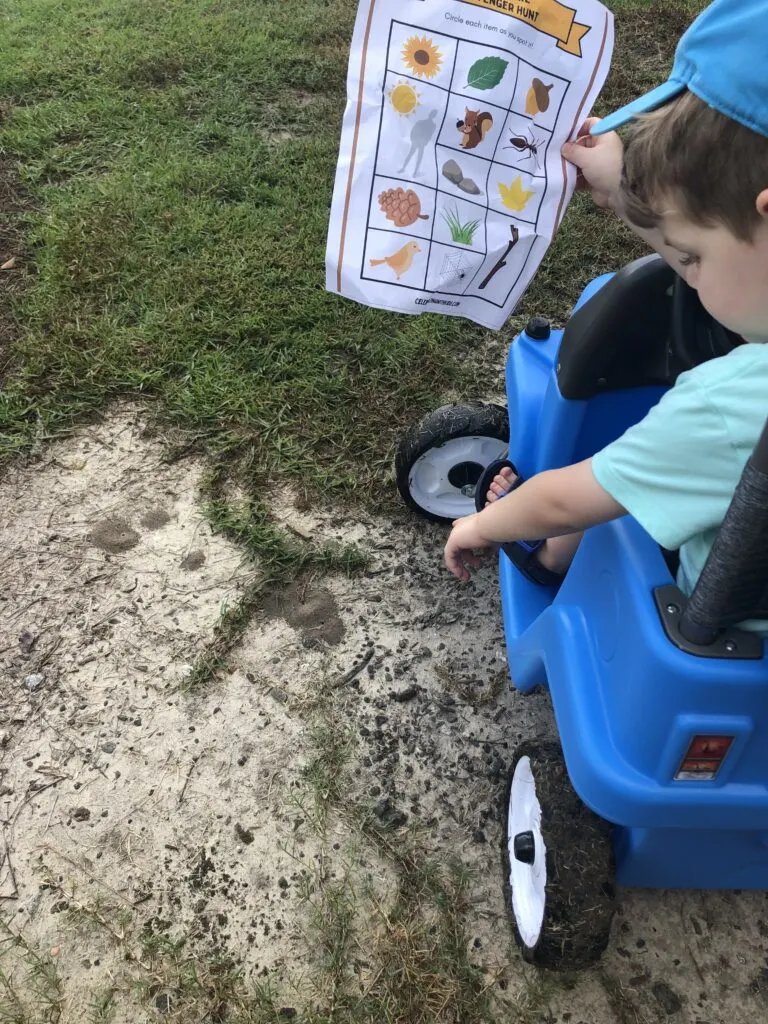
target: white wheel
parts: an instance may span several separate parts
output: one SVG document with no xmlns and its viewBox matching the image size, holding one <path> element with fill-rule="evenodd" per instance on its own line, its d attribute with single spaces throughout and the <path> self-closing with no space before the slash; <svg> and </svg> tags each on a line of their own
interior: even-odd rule
<svg viewBox="0 0 768 1024">
<path fill-rule="evenodd" d="M 518 749 L 509 783 L 503 846 L 504 888 L 516 938 L 524 959 L 541 967 L 574 970 L 596 963 L 608 944 L 615 906 L 611 826 L 583 804 L 571 785 L 559 744 L 547 741 L 524 744 Z"/>
<path fill-rule="evenodd" d="M 538 800 L 529 756 L 523 756 L 518 760 L 513 773 L 509 797 L 507 841 L 508 861 L 510 868 L 509 883 L 512 892 L 513 914 L 521 937 L 526 946 L 533 947 L 538 943 L 543 925 L 546 897 L 546 848 L 541 831 L 541 808 Z"/>
<path fill-rule="evenodd" d="M 503 456 L 508 446 L 508 418 L 505 408 L 493 405 L 455 405 L 438 409 L 408 431 L 399 445 L 395 462 L 395 469 L 398 488 L 405 501 L 421 515 L 433 521 L 448 522 L 474 512 L 475 486 L 487 465 Z"/>
<path fill-rule="evenodd" d="M 440 519 L 451 520 L 473 513 L 475 509 L 475 486 L 486 466 L 503 455 L 507 446 L 507 441 L 486 437 L 470 436 L 452 439 L 420 456 L 411 468 L 409 475 L 409 491 L 414 502 L 425 512 Z"/>
</svg>

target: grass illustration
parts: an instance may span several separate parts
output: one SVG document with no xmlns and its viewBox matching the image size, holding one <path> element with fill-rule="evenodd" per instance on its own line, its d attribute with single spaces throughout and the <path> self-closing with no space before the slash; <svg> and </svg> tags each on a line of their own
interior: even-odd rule
<svg viewBox="0 0 768 1024">
<path fill-rule="evenodd" d="M 457 208 L 452 211 L 446 208 L 443 212 L 443 218 L 448 226 L 453 241 L 465 245 L 472 245 L 474 233 L 480 223 L 480 220 L 469 220 L 462 223 Z"/>
</svg>

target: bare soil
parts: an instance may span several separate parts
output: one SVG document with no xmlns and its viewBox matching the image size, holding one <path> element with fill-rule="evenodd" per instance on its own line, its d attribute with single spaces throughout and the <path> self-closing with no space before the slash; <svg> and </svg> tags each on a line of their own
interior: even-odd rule
<svg viewBox="0 0 768 1024">
<path fill-rule="evenodd" d="M 611 944 L 599 968 L 539 986 L 513 950 L 502 895 L 500 846 L 503 795 L 514 748 L 521 741 L 554 732 L 547 694 L 524 697 L 509 688 L 495 571 L 488 567 L 467 587 L 454 582 L 440 565 L 443 530 L 404 518 L 396 522 L 339 509 L 299 511 L 289 492 L 276 496 L 277 514 L 289 529 L 308 540 L 354 542 L 370 556 L 367 569 L 357 576 L 306 577 L 267 599 L 216 681 L 200 692 L 186 693 L 183 682 L 222 614 L 258 578 L 259 564 L 245 563 L 235 545 L 211 532 L 198 502 L 203 465 L 192 458 L 169 464 L 147 409 L 122 406 L 26 465 L 17 464 L 0 483 L 0 822 L 0 895 L 4 925 L 55 964 L 61 984 L 61 1021 L 76 1021 L 107 990 L 114 1021 L 154 1021 L 177 997 L 161 975 L 147 988 L 147 944 L 185 936 L 192 956 L 221 958 L 274 987 L 288 1009 L 301 1008 L 311 995 L 319 955 L 308 930 L 313 894 L 324 879 L 344 880 L 357 891 L 360 934 L 374 935 L 396 886 L 393 864 L 359 835 L 341 807 L 327 809 L 308 776 L 329 730 L 349 753 L 346 767 L 339 761 L 343 805 L 365 807 L 395 835 L 417 830 L 427 856 L 443 863 L 455 857 L 472 871 L 466 925 L 471 956 L 492 986 L 502 1019 L 515 1020 L 533 988 L 539 1004 L 528 1020 L 596 1024 L 672 1021 L 739 1024 L 766 1018 L 768 907 L 764 893 L 622 892 Z M 27 961 L 20 957 L 10 974 L 34 1001 Z M 371 981 L 371 949 L 360 946 L 356 957 L 361 986 Z"/>
</svg>

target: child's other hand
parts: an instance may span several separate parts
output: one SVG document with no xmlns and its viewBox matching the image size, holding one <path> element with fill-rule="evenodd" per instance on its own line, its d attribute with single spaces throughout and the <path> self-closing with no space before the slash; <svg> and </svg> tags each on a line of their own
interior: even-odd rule
<svg viewBox="0 0 768 1024">
<path fill-rule="evenodd" d="M 462 580 L 469 580 L 470 576 L 469 567 L 476 567 L 482 562 L 482 557 L 472 553 L 477 550 L 492 548 L 493 544 L 483 537 L 478 528 L 478 513 L 454 521 L 452 531 L 449 537 L 444 550 L 444 557 L 446 566 L 453 575 Z"/>
<path fill-rule="evenodd" d="M 596 118 L 588 118 L 579 129 L 576 140 L 565 144 L 562 148 L 562 156 L 578 168 L 577 188 L 591 191 L 592 197 L 597 205 L 604 208 L 614 208 L 620 184 L 623 165 L 623 145 L 617 133 L 613 132 L 598 136 L 589 135 L 590 128 L 600 120 Z"/>
</svg>

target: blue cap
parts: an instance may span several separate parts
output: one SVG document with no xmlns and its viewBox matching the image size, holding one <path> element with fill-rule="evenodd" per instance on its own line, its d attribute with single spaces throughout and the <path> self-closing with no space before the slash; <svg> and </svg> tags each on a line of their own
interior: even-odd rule
<svg viewBox="0 0 768 1024">
<path fill-rule="evenodd" d="M 715 0 L 693 22 L 679 42 L 672 71 L 668 81 L 594 125 L 590 134 L 597 135 L 614 130 L 642 114 L 657 109 L 687 89 L 716 110 L 761 135 L 768 136 L 768 2 L 764 0 Z"/>
</svg>

